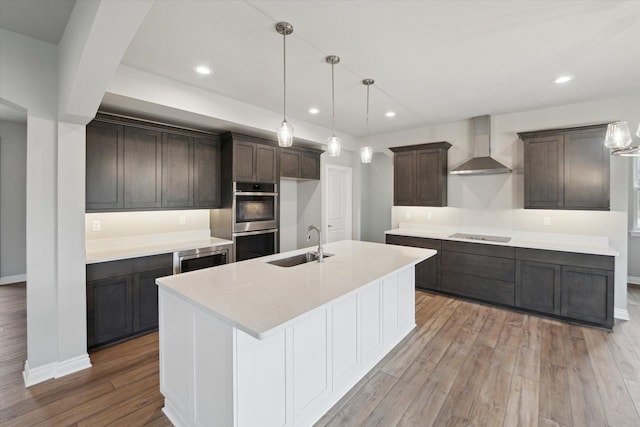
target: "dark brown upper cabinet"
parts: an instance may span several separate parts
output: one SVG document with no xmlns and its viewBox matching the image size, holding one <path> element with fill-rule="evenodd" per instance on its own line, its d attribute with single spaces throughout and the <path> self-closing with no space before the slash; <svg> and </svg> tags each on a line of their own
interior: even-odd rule
<svg viewBox="0 0 640 427">
<path fill-rule="evenodd" d="M 230 161 L 232 165 L 232 180 L 238 182 L 277 183 L 278 178 L 277 169 L 277 147 L 268 141 L 253 137 L 229 132 L 222 135 L 223 149 L 223 154 L 225 157 L 225 162 Z"/>
<path fill-rule="evenodd" d="M 220 204 L 220 144 L 217 135 L 203 133 L 112 116 L 100 113 L 96 119 L 86 126 L 86 212 L 107 211 L 206 208 L 217 208 Z"/>
<path fill-rule="evenodd" d="M 161 132 L 153 130 L 125 127 L 124 162 L 125 185 L 124 202 L 125 209 L 139 209 L 162 208 L 162 149 Z"/>
<path fill-rule="evenodd" d="M 86 211 L 111 210 L 120 210 L 124 208 L 124 187 L 123 183 L 124 173 L 124 126 L 94 121 L 87 125 L 86 130 Z"/>
<path fill-rule="evenodd" d="M 610 156 L 609 149 L 604 146 L 604 140 L 607 124 L 564 129 L 559 129 L 519 133 L 519 137 L 524 141 L 524 209 L 604 210 L 609 210 L 609 198 Z"/>
<path fill-rule="evenodd" d="M 447 142 L 436 142 L 417 145 L 397 147 L 391 147 L 390 150 L 394 152 L 394 206 L 447 206 L 447 184 L 448 162 L 447 151 L 452 145 Z"/>
<path fill-rule="evenodd" d="M 220 206 L 221 176 L 221 157 L 220 142 L 216 139 L 201 137 L 194 137 L 193 142 L 194 149 L 193 168 L 194 181 L 193 188 L 193 206 L 196 208 L 216 208 Z"/>
<path fill-rule="evenodd" d="M 280 177 L 303 180 L 320 180 L 320 156 L 322 151 L 317 149 L 302 147 L 293 147 L 289 148 L 280 148 Z"/>
<path fill-rule="evenodd" d="M 162 135 L 162 153 L 163 157 L 162 162 L 162 207 L 168 207 L 193 206 L 193 139 L 185 135 L 173 134 L 166 133 Z"/>
</svg>

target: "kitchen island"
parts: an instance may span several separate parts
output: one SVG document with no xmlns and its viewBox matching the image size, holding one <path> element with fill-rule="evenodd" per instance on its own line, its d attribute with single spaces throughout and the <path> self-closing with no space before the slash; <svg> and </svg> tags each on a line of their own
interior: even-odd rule
<svg viewBox="0 0 640 427">
<path fill-rule="evenodd" d="M 322 263 L 312 262 L 292 267 L 281 267 L 268 262 L 307 252 L 309 248 L 158 279 L 160 320 L 160 387 L 165 399 L 164 412 L 174 425 L 257 426 L 304 426 L 313 424 L 415 327 L 414 265 L 436 254 L 433 250 L 355 241 L 342 241 L 326 245 L 325 252 L 333 254 Z"/>
</svg>

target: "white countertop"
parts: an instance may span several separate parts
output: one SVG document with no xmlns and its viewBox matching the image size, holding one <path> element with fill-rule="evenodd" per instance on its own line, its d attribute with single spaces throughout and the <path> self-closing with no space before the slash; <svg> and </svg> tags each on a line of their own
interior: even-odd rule
<svg viewBox="0 0 640 427">
<path fill-rule="evenodd" d="M 499 229 L 488 229 L 448 226 L 433 226 L 422 224 L 399 223 L 399 229 L 387 230 L 385 234 L 414 237 L 418 237 L 504 246 L 539 249 L 599 255 L 618 256 L 618 252 L 609 246 L 608 237 L 602 236 L 550 233 L 541 233 Z M 506 243 L 449 237 L 454 233 L 477 234 L 511 237 L 510 241 Z"/>
<path fill-rule="evenodd" d="M 324 245 L 325 252 L 334 254 L 322 263 L 312 262 L 293 267 L 280 267 L 266 262 L 317 249 L 307 248 L 260 258 L 159 278 L 156 282 L 160 287 L 200 307 L 211 314 L 255 337 L 261 339 L 285 326 L 295 318 L 404 267 L 414 265 L 436 254 L 433 250 L 347 240 Z"/>
<path fill-rule="evenodd" d="M 149 239 L 130 240 L 127 245 L 123 245 L 117 244 L 112 246 L 104 245 L 101 246 L 97 245 L 86 250 L 86 264 L 90 264 L 146 256 L 170 253 L 177 251 L 226 245 L 232 245 L 233 241 L 212 237 L 208 237 L 189 240 L 178 240 L 164 239 L 160 241 L 153 241 Z"/>
</svg>

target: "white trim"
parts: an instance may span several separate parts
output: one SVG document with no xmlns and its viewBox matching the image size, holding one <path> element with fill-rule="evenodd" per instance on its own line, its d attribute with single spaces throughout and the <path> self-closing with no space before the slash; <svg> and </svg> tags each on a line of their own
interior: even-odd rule
<svg viewBox="0 0 640 427">
<path fill-rule="evenodd" d="M 25 365 L 23 373 L 23 377 L 26 388 L 50 379 L 55 378 L 56 372 L 56 367 L 57 363 L 55 362 L 34 368 L 30 368 L 28 360 L 25 361 Z"/>
<path fill-rule="evenodd" d="M 90 368 L 92 365 L 89 358 L 89 356 L 86 352 L 85 354 L 59 362 L 58 361 L 56 373 L 55 379 L 76 372 L 86 369 Z"/>
<path fill-rule="evenodd" d="M 346 218 L 346 232 L 345 232 L 349 239 L 353 239 L 353 168 L 331 164 L 325 164 L 325 172 L 323 177 L 322 175 L 322 192 L 323 216 L 322 220 L 324 237 L 325 236 L 324 243 L 328 243 L 329 229 L 328 231 L 329 225 L 328 220 L 329 216 L 328 189 L 329 170 L 332 169 L 339 171 L 347 172 L 347 182 L 348 180 L 346 199 L 347 204 L 345 216 Z"/>
<path fill-rule="evenodd" d="M 68 375 L 75 372 L 92 367 L 88 354 L 85 354 L 62 361 L 58 362 L 54 362 L 35 368 L 30 368 L 28 360 L 25 362 L 23 376 L 25 387 L 29 387 L 47 380 L 57 378 Z"/>
<path fill-rule="evenodd" d="M 614 317 L 615 319 L 624 320 L 630 320 L 630 319 L 628 311 L 629 310 L 617 308 L 614 308 Z"/>
<path fill-rule="evenodd" d="M 26 282 L 27 279 L 26 274 L 21 274 L 17 275 L 0 277 L 0 285 L 14 284 L 15 283 Z"/>
<path fill-rule="evenodd" d="M 627 283 L 628 283 L 636 285 L 640 285 L 640 277 L 634 276 L 627 276 Z"/>
</svg>

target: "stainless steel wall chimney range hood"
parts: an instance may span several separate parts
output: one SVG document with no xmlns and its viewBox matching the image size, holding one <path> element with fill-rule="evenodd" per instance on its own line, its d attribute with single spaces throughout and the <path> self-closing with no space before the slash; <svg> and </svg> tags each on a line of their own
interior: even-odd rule
<svg viewBox="0 0 640 427">
<path fill-rule="evenodd" d="M 473 134 L 472 137 L 473 153 L 474 157 L 466 162 L 450 171 L 450 174 L 462 174 L 471 175 L 512 173 L 511 169 L 492 158 L 490 148 L 491 142 L 490 138 L 491 132 L 491 119 L 489 115 L 471 117 Z"/>
</svg>

